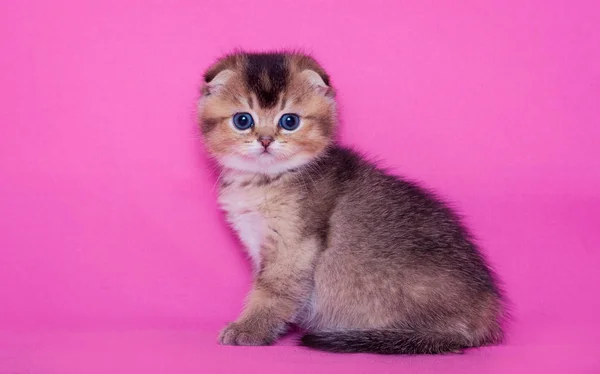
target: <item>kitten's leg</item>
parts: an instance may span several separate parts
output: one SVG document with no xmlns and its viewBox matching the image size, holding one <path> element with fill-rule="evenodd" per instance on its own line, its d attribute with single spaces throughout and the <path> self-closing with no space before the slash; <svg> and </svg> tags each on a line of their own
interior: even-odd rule
<svg viewBox="0 0 600 374">
<path fill-rule="evenodd" d="M 219 343 L 229 345 L 267 345 L 273 343 L 285 330 L 287 326 L 294 318 L 296 314 L 310 296 L 313 285 L 314 262 L 318 251 L 317 240 L 305 240 L 297 245 L 289 246 L 279 237 L 269 239 L 261 251 L 261 267 L 255 278 L 252 290 L 249 296 L 247 304 L 238 320 L 232 323 L 220 333 Z"/>
</svg>

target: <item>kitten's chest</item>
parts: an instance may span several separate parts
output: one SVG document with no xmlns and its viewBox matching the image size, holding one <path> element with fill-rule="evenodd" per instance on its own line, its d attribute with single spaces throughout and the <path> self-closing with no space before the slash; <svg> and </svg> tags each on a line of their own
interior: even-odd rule
<svg viewBox="0 0 600 374">
<path fill-rule="evenodd" d="M 285 211 L 281 193 L 278 189 L 271 187 L 241 186 L 233 184 L 231 186 L 221 189 L 218 200 L 221 207 L 225 212 L 227 220 L 237 234 L 256 267 L 260 266 L 260 254 L 263 243 L 269 233 L 276 229 L 277 223 L 277 219 L 284 219 L 289 212 Z"/>
</svg>

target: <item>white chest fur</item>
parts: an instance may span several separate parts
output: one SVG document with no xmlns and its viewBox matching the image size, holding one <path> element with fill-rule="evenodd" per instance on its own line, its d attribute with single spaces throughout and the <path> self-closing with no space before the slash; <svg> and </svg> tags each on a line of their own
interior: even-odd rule
<svg viewBox="0 0 600 374">
<path fill-rule="evenodd" d="M 266 199 L 265 191 L 261 188 L 242 187 L 238 185 L 234 184 L 221 190 L 218 201 L 221 206 L 226 213 L 227 219 L 238 235 L 256 268 L 260 267 L 260 253 L 262 244 L 265 238 L 268 225 L 265 215 Z"/>
</svg>

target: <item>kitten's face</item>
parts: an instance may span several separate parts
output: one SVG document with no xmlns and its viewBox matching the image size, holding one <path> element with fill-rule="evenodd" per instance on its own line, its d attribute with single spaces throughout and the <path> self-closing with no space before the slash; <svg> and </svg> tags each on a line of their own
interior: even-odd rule
<svg viewBox="0 0 600 374">
<path fill-rule="evenodd" d="M 332 141 L 336 121 L 334 96 L 326 73 L 312 58 L 297 54 L 236 54 L 224 58 L 211 67 L 206 74 L 199 107 L 201 127 L 208 150 L 223 167 L 254 173 L 277 174 L 304 165 L 317 157 Z"/>
</svg>

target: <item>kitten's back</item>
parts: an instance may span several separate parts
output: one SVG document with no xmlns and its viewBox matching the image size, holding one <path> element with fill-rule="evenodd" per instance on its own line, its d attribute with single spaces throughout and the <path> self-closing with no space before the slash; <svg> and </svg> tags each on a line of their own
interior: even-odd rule
<svg viewBox="0 0 600 374">
<path fill-rule="evenodd" d="M 459 218 L 442 202 L 431 193 L 414 184 L 383 172 L 351 150 L 335 146 L 326 155 L 305 171 L 314 185 L 309 195 L 304 214 L 312 230 L 320 230 L 326 247 L 316 266 L 315 275 L 316 295 L 323 295 L 306 326 L 317 333 L 305 338 L 304 344 L 338 351 L 343 350 L 340 345 L 330 345 L 335 341 L 347 346 L 346 351 L 365 350 L 368 341 L 374 342 L 371 350 L 388 352 L 401 338 L 393 331 L 413 331 L 413 342 L 423 341 L 422 354 L 443 346 L 445 351 L 455 349 L 453 345 L 471 346 L 497 342 L 502 336 L 500 321 L 502 315 L 501 294 L 494 276 Z M 415 353 L 420 349 L 403 343 L 398 346 Z M 382 325 L 393 332 L 381 332 Z M 319 331 L 339 331 L 334 335 Z M 356 331 L 373 330 L 362 335 Z M 376 343 L 378 337 L 385 339 Z"/>
</svg>

